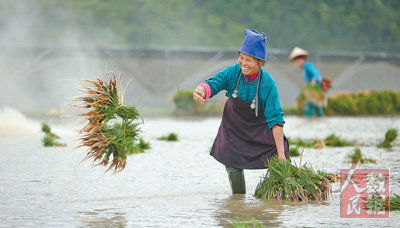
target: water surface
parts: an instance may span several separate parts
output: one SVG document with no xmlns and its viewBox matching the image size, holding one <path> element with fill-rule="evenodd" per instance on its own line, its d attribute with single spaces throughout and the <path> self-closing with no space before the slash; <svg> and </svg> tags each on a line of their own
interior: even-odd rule
<svg viewBox="0 0 400 228">
<path fill-rule="evenodd" d="M 309 202 L 305 203 L 269 200 L 260 200 L 253 197 L 254 190 L 265 170 L 246 170 L 247 194 L 243 196 L 232 196 L 224 166 L 208 155 L 220 122 L 219 118 L 195 120 L 184 120 L 161 118 L 147 118 L 142 128 L 144 138 L 151 142 L 152 148 L 145 153 L 129 156 L 127 166 L 124 171 L 116 175 L 104 174 L 104 167 L 91 168 L 89 162 L 81 162 L 85 152 L 84 148 L 76 149 L 78 122 L 63 119 L 50 122 L 54 130 L 69 147 L 59 148 L 46 148 L 42 146 L 40 133 L 2 135 L 0 141 L 0 226 L 11 226 L 22 227 L 26 226 L 45 227 L 63 226 L 116 227 L 216 227 L 227 226 L 235 219 L 247 219 L 253 217 L 269 227 L 291 227 L 396 226 L 400 216 L 400 212 L 391 212 L 389 219 L 345 219 L 340 217 L 340 202 L 338 193 L 334 193 L 331 199 L 321 202 Z M 375 164 L 361 165 L 360 168 L 389 168 L 391 173 L 391 191 L 400 195 L 400 155 L 400 147 L 396 146 L 392 152 L 374 147 L 383 137 L 387 128 L 400 128 L 400 118 L 367 117 L 359 118 L 338 118 L 306 119 L 299 117 L 286 117 L 285 134 L 290 137 L 315 138 L 323 138 L 332 133 L 357 142 L 364 153 L 371 158 L 376 159 L 381 163 Z M 342 168 L 351 168 L 345 156 L 354 150 L 351 146 L 341 148 L 305 149 L 303 160 L 311 163 L 314 167 L 330 172 L 338 172 Z M 155 138 L 170 132 L 176 132 L 180 137 L 180 142 L 163 142 Z M 39 132 L 39 123 L 34 121 L 30 125 L 36 126 Z M 294 158 L 297 163 L 300 159 Z"/>
</svg>

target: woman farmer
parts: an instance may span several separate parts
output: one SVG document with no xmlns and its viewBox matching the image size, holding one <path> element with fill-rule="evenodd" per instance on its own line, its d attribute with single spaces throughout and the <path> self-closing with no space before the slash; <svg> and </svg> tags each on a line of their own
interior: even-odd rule
<svg viewBox="0 0 400 228">
<path fill-rule="evenodd" d="M 304 115 L 308 117 L 313 117 L 314 113 L 318 116 L 322 116 L 324 113 L 323 107 L 325 103 L 325 95 L 321 88 L 322 86 L 322 79 L 319 72 L 316 68 L 311 62 L 307 60 L 308 52 L 296 46 L 291 53 L 288 58 L 304 71 L 304 80 L 306 81 L 307 85 L 306 89 L 302 90 L 305 96 Z M 307 89 L 314 87 L 314 91 Z"/>
<path fill-rule="evenodd" d="M 211 155 L 218 161 L 226 166 L 233 194 L 245 194 L 246 190 L 243 169 L 264 169 L 266 164 L 269 159 L 275 156 L 282 160 L 288 159 L 288 143 L 283 134 L 283 125 L 285 122 L 283 118 L 283 112 L 281 108 L 276 83 L 268 73 L 260 67 L 266 62 L 266 35 L 258 33 L 257 31 L 244 29 L 245 38 L 239 52 L 237 63 L 224 69 L 209 79 L 199 84 L 193 92 L 193 98 L 197 103 L 202 104 L 222 90 L 226 90 L 226 95 L 228 98 L 225 104 L 221 124 L 211 150 Z"/>
</svg>

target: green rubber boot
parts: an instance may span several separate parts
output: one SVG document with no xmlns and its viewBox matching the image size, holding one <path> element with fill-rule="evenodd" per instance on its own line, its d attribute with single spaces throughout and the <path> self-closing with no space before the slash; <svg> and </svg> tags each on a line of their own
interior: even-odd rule
<svg viewBox="0 0 400 228">
<path fill-rule="evenodd" d="M 245 194 L 246 192 L 245 178 L 244 177 L 243 169 L 239 169 L 226 166 L 226 170 L 227 170 L 231 188 L 233 194 Z"/>
</svg>

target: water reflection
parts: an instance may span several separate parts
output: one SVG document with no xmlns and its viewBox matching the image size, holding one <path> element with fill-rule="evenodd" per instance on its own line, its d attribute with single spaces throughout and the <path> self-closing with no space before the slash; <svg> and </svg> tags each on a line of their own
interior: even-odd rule
<svg viewBox="0 0 400 228">
<path fill-rule="evenodd" d="M 126 219 L 125 214 L 126 213 L 115 211 L 115 209 L 96 209 L 93 211 L 79 212 L 80 219 L 84 227 L 117 227 L 121 228 L 123 227 L 127 227 L 128 220 Z"/>
<path fill-rule="evenodd" d="M 281 201 L 273 200 L 260 200 L 255 198 L 251 196 L 239 195 L 233 195 L 225 199 L 222 199 L 217 208 L 215 217 L 219 220 L 219 225 L 226 227 L 230 225 L 232 221 L 237 220 L 248 221 L 254 218 L 263 225 L 269 227 L 277 227 L 282 223 L 277 220 L 280 213 L 284 208 Z"/>
<path fill-rule="evenodd" d="M 329 201 L 320 201 L 298 202 L 285 201 L 283 200 L 258 199 L 248 195 L 233 195 L 227 198 L 221 199 L 217 208 L 215 215 L 221 226 L 226 227 L 231 227 L 232 221 L 238 220 L 243 221 L 252 221 L 253 218 L 265 227 L 279 227 L 283 225 L 287 216 L 287 212 L 295 209 L 300 210 L 306 207 L 313 206 L 324 205 L 329 207 L 330 203 Z"/>
</svg>

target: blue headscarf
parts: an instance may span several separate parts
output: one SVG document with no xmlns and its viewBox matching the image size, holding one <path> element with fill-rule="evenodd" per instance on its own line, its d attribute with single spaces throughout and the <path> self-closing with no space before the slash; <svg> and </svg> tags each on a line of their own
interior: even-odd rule
<svg viewBox="0 0 400 228">
<path fill-rule="evenodd" d="M 241 47 L 239 51 L 254 57 L 258 59 L 266 61 L 267 56 L 266 45 L 266 34 L 264 33 L 260 33 L 255 30 L 245 29 L 244 32 L 245 33 L 245 37 Z"/>
</svg>

